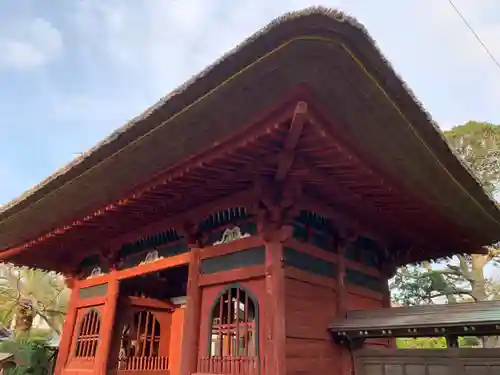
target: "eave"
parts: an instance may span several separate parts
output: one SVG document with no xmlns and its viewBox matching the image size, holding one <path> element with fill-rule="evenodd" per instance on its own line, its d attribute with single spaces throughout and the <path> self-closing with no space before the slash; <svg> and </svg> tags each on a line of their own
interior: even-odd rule
<svg viewBox="0 0 500 375">
<path fill-rule="evenodd" d="M 302 89 L 263 116 L 247 126 L 245 131 L 237 133 L 218 145 L 164 172 L 151 181 L 113 203 L 101 208 L 93 213 L 3 253 L 0 257 L 17 263 L 49 269 L 76 263 L 89 252 L 99 248 L 103 251 L 124 243 L 126 238 L 137 239 L 138 231 L 143 235 L 170 228 L 182 228 L 185 221 L 200 220 L 216 207 L 216 203 L 228 197 L 236 204 L 252 207 L 259 200 L 266 199 L 258 190 L 258 181 L 268 181 L 279 186 L 284 175 L 288 185 L 301 185 L 302 194 L 298 199 L 299 207 L 312 210 L 331 218 L 338 227 L 376 238 L 390 251 L 395 265 L 436 256 L 450 255 L 449 247 L 464 252 L 471 250 L 471 245 L 479 242 L 473 233 L 468 233 L 418 197 L 384 176 L 377 168 L 358 156 L 357 152 L 342 142 L 332 130 L 337 128 L 324 117 L 310 92 Z M 301 115 L 299 131 L 294 131 L 297 109 L 301 106 L 307 107 L 307 111 Z M 454 236 L 442 236 L 442 233 L 454 233 Z"/>
<path fill-rule="evenodd" d="M 500 334 L 500 323 L 497 315 L 500 308 L 500 301 L 484 301 L 486 302 L 451 304 L 447 305 L 437 305 L 401 308 L 393 308 L 374 310 L 360 310 L 347 312 L 346 316 L 337 319 L 330 325 L 329 329 L 335 339 L 339 341 L 375 338 L 420 337 L 469 336 L 488 336 Z"/>
<path fill-rule="evenodd" d="M 332 127 L 328 130 L 358 155 L 363 162 L 375 166 L 386 179 L 397 182 L 418 201 L 434 208 L 438 216 L 442 215 L 455 224 L 456 232 L 449 230 L 445 233 L 454 240 L 462 236 L 473 238 L 463 250 L 478 251 L 480 246 L 495 242 L 500 236 L 500 214 L 497 206 L 476 180 L 454 155 L 438 130 L 385 60 L 361 26 L 341 13 L 324 9 L 311 9 L 282 18 L 248 40 L 244 44 L 174 92 L 155 106 L 107 139 L 76 162 L 59 172 L 21 199 L 9 205 L 0 215 L 0 250 L 10 250 L 26 245 L 52 231 L 58 238 L 73 223 L 104 214 L 115 209 L 116 204 L 167 171 L 180 170 L 199 155 L 246 129 L 255 122 L 256 114 L 268 114 L 276 110 L 274 106 L 298 87 L 307 87 L 320 114 Z M 447 248 L 448 253 L 461 252 L 463 247 Z M 441 253 L 430 249 L 433 257 Z"/>
</svg>

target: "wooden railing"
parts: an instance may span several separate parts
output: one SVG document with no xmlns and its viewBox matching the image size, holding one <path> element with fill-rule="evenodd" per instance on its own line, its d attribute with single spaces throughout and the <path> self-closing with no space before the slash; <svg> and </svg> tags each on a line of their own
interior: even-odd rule
<svg viewBox="0 0 500 375">
<path fill-rule="evenodd" d="M 162 356 L 155 356 L 151 357 L 131 357 L 122 362 L 119 366 L 119 370 L 124 371 L 159 371 L 168 370 L 168 357 Z"/>
<path fill-rule="evenodd" d="M 199 358 L 198 365 L 198 373 L 215 374 L 242 375 L 258 375 L 258 359 L 254 357 L 235 357 L 225 356 L 223 357 L 213 356 Z"/>
</svg>

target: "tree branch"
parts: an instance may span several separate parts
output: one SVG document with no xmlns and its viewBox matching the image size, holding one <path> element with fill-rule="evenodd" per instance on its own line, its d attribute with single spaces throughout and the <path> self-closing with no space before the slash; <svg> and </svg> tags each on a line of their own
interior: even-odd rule
<svg viewBox="0 0 500 375">
<path fill-rule="evenodd" d="M 48 324 L 50 328 L 54 330 L 59 336 L 60 334 L 60 330 L 53 325 L 49 318 L 40 311 L 35 312 Z"/>
</svg>

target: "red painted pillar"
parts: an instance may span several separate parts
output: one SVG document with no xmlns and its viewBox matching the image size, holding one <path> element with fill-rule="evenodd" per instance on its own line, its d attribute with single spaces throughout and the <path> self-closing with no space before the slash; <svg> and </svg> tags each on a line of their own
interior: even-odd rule
<svg viewBox="0 0 500 375">
<path fill-rule="evenodd" d="M 187 296 L 187 300 L 182 341 L 182 347 L 180 369 L 180 375 L 191 375 L 197 371 L 197 365 L 199 348 L 199 344 L 201 304 L 201 289 L 199 285 L 200 265 L 200 251 L 199 244 L 197 243 L 191 247 L 190 254 L 190 259 L 188 275 Z"/>
<path fill-rule="evenodd" d="M 337 287 L 337 316 L 345 316 L 348 309 L 348 295 L 345 284 L 346 266 L 346 250 L 349 240 L 343 240 L 339 241 L 338 248 L 337 279 L 336 278 Z M 353 372 L 353 365 L 352 358 L 349 347 L 342 346 L 338 349 L 340 350 L 341 366 L 341 375 L 351 375 Z"/>
<path fill-rule="evenodd" d="M 347 295 L 345 283 L 346 267 L 345 256 L 346 248 L 345 244 L 340 244 L 338 248 L 337 280 L 336 278 L 337 286 L 337 315 L 341 316 L 345 315 L 347 310 Z"/>
<path fill-rule="evenodd" d="M 60 375 L 69 358 L 69 354 L 71 351 L 71 346 L 74 329 L 76 323 L 77 311 L 77 305 L 79 298 L 79 292 L 78 281 L 73 278 L 66 279 L 66 284 L 71 290 L 71 294 L 67 313 L 65 319 L 57 358 L 56 365 L 54 369 L 54 375 Z"/>
<path fill-rule="evenodd" d="M 102 317 L 99 342 L 95 362 L 95 374 L 100 375 L 105 375 L 107 372 L 113 333 L 113 328 L 115 321 L 116 310 L 119 294 L 119 282 L 116 277 L 116 271 L 111 271 L 107 291 L 106 300 Z"/>
<path fill-rule="evenodd" d="M 266 303 L 264 307 L 267 311 L 264 315 L 264 319 L 266 338 L 264 353 L 264 375 L 286 375 L 286 355 L 285 294 L 284 258 L 283 249 L 283 245 L 280 239 L 283 230 L 278 230 L 265 236 L 266 250 L 266 272 L 265 276 L 266 294 Z"/>
<path fill-rule="evenodd" d="M 384 278 L 383 283 L 384 284 L 383 291 L 384 294 L 382 302 L 382 308 L 392 308 L 392 304 L 391 293 L 389 284 L 389 280 L 393 277 L 395 272 L 393 266 L 388 261 L 385 266 L 382 271 L 383 271 L 381 276 Z M 387 340 L 387 348 L 396 348 L 396 340 L 391 338 Z"/>
</svg>

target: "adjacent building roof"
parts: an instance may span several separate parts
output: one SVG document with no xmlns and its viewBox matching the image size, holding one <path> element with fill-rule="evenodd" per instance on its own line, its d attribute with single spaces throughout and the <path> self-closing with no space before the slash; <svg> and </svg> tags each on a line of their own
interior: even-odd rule
<svg viewBox="0 0 500 375">
<path fill-rule="evenodd" d="M 444 336 L 451 334 L 468 335 L 491 335 L 500 333 L 500 301 L 488 301 L 475 303 L 464 303 L 444 305 L 432 305 L 413 307 L 403 307 L 372 310 L 359 310 L 347 312 L 345 317 L 340 317 L 329 326 L 329 330 L 337 337 L 362 337 L 369 338 L 392 337 L 421 337 Z"/>
<path fill-rule="evenodd" d="M 4 353 L 0 352 L 0 365 L 5 363 L 6 362 L 13 360 L 14 356 L 14 354 L 12 353 Z"/>
<path fill-rule="evenodd" d="M 338 11 L 324 8 L 311 8 L 303 11 L 284 15 L 251 37 L 235 49 L 83 155 L 17 199 L 4 206 L 0 214 L 0 251 L 15 249 L 52 231 L 53 236 L 60 236 L 71 223 L 99 211 L 106 205 L 117 201 L 158 174 L 215 145 L 244 128 L 248 122 L 277 103 L 298 86 L 307 87 L 329 118 L 338 122 L 343 137 L 367 160 L 457 225 L 460 229 L 444 234 L 451 237 L 465 235 L 472 241 L 461 250 L 474 251 L 481 245 L 487 245 L 500 239 L 500 212 L 495 202 L 485 192 L 474 176 L 455 156 L 434 123 L 379 51 L 363 27 L 354 19 Z"/>
<path fill-rule="evenodd" d="M 0 327 L 0 341 L 3 341 L 12 339 L 14 335 L 13 336 L 13 331 L 9 329 L 4 327 Z"/>
</svg>

